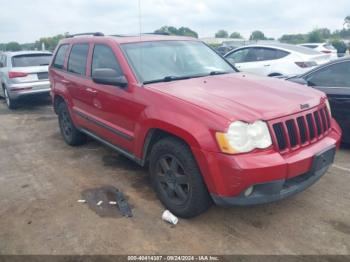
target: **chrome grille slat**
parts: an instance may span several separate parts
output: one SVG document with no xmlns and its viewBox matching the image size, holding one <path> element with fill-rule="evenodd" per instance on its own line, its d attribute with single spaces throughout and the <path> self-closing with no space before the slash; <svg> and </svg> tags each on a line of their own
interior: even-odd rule
<svg viewBox="0 0 350 262">
<path fill-rule="evenodd" d="M 323 137 L 329 130 L 331 125 L 330 122 L 330 117 L 328 111 L 326 107 L 315 109 L 289 117 L 286 117 L 281 120 L 276 120 L 270 123 L 271 129 L 273 132 L 274 142 L 278 150 L 281 152 L 291 151 L 301 147 L 301 146 L 313 143 L 317 141 Z"/>
</svg>

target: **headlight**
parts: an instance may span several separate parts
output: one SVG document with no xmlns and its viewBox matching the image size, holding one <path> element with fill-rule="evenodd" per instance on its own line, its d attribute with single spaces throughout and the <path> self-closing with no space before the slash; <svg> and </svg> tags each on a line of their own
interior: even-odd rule
<svg viewBox="0 0 350 262">
<path fill-rule="evenodd" d="M 326 105 L 329 113 L 330 115 L 331 117 L 332 115 L 332 113 L 330 105 L 328 98 L 326 101 Z"/>
<path fill-rule="evenodd" d="M 260 120 L 250 124 L 240 121 L 233 122 L 229 127 L 228 131 L 225 133 L 216 132 L 216 137 L 219 145 L 222 152 L 232 154 L 249 152 L 257 148 L 260 149 L 264 149 L 270 147 L 272 144 L 271 136 L 270 135 L 267 124 Z"/>
</svg>

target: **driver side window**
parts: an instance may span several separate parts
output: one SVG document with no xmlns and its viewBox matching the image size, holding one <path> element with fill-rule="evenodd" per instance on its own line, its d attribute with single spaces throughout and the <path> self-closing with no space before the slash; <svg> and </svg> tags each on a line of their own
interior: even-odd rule
<svg viewBox="0 0 350 262">
<path fill-rule="evenodd" d="M 244 48 L 246 49 L 241 49 L 230 54 L 226 57 L 227 60 L 232 63 L 240 63 L 247 62 L 246 59 L 247 56 L 249 52 L 249 48 Z"/>
<path fill-rule="evenodd" d="M 331 65 L 316 72 L 307 77 L 306 79 L 311 86 L 330 87 L 349 87 L 350 89 L 350 62 L 341 62 L 343 63 L 339 63 L 332 65 Z"/>
<path fill-rule="evenodd" d="M 114 54 L 113 50 L 109 47 L 103 44 L 96 44 L 94 48 L 93 54 L 92 65 L 92 73 L 97 69 L 111 69 L 115 70 L 118 76 L 122 76 L 123 74 L 119 64 Z"/>
</svg>

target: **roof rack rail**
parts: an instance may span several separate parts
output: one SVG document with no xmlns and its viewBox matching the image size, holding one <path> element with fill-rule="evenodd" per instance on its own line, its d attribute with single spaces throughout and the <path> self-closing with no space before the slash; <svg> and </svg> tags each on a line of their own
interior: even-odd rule
<svg viewBox="0 0 350 262">
<path fill-rule="evenodd" d="M 143 34 L 150 35 L 161 35 L 170 36 L 171 34 L 167 32 L 155 32 L 151 33 L 145 33 Z"/>
<path fill-rule="evenodd" d="M 140 36 L 140 34 L 114 34 L 109 36 L 120 37 L 125 37 Z M 170 36 L 170 34 L 166 32 L 160 32 L 158 33 L 141 33 L 141 35 L 161 35 Z"/>
<path fill-rule="evenodd" d="M 87 33 L 81 33 L 69 35 L 68 34 L 67 38 L 70 38 L 78 36 L 90 35 L 95 36 L 103 36 L 105 35 L 101 32 L 91 32 Z"/>
</svg>

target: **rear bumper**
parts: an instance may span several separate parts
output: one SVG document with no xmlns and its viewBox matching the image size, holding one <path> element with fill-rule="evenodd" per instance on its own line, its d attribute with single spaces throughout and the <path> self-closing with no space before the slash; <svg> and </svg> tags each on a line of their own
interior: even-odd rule
<svg viewBox="0 0 350 262">
<path fill-rule="evenodd" d="M 18 99 L 22 97 L 27 96 L 43 94 L 49 94 L 50 92 L 50 83 L 48 80 L 46 81 L 31 82 L 27 83 L 13 84 L 7 87 L 9 94 L 10 98 L 13 99 Z"/>
<path fill-rule="evenodd" d="M 209 191 L 216 203 L 223 205 L 247 205 L 271 202 L 293 195 L 304 190 L 315 182 L 326 172 L 328 167 L 325 167 L 321 170 L 313 171 L 312 167 L 316 156 L 325 150 L 334 147 L 338 147 L 340 143 L 341 131 L 336 122 L 332 120 L 332 127 L 330 132 L 323 138 L 315 143 L 301 148 L 290 153 L 282 154 L 272 149 L 233 156 L 216 152 L 210 152 L 192 148 L 197 161 L 200 168 Z M 255 189 L 250 197 L 244 197 L 244 192 L 252 185 Z"/>
</svg>

